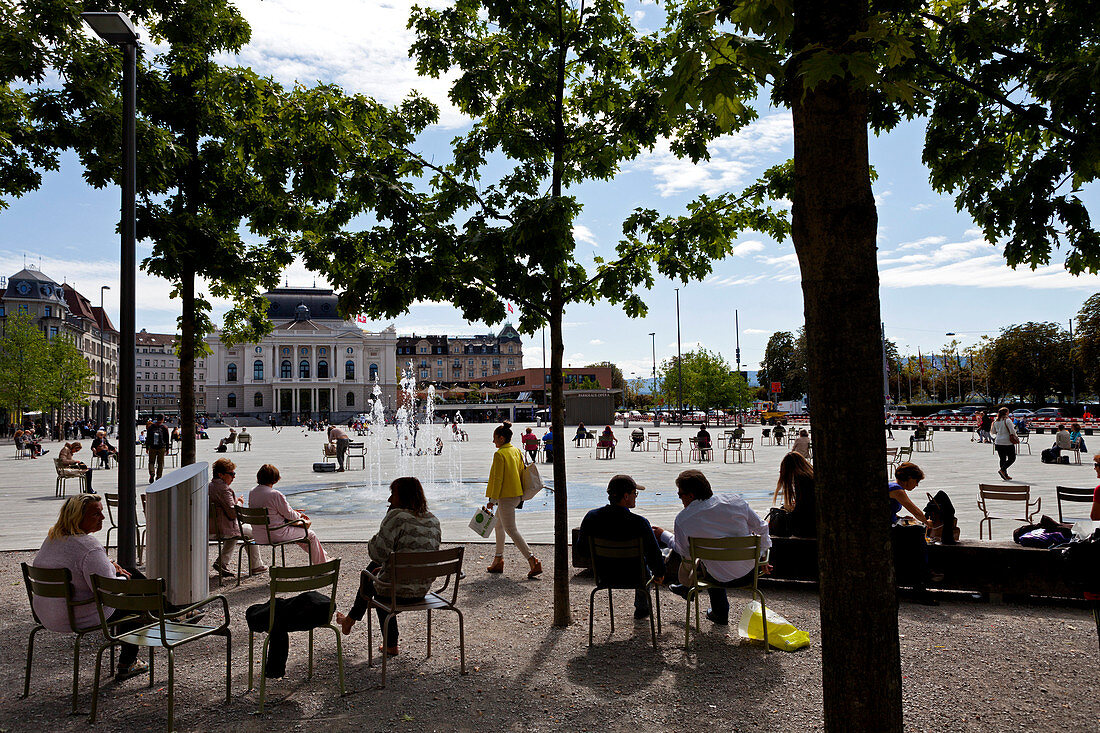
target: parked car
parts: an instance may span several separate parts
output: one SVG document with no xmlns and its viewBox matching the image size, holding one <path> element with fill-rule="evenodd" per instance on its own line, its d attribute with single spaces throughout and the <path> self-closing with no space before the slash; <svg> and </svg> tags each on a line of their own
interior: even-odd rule
<svg viewBox="0 0 1100 733">
<path fill-rule="evenodd" d="M 1032 410 L 1024 409 L 1018 409 L 1009 413 L 1011 418 L 1016 419 L 1027 417 L 1029 418 L 1034 416 L 1034 412 Z"/>
<path fill-rule="evenodd" d="M 1032 415 L 1033 419 L 1062 419 L 1064 416 L 1060 408 L 1052 407 L 1045 407 L 1037 410 Z"/>
<path fill-rule="evenodd" d="M 946 417 L 957 417 L 961 414 L 959 410 L 949 409 L 945 409 L 934 413 L 931 417 L 945 418 Z"/>
<path fill-rule="evenodd" d="M 960 415 L 969 417 L 980 411 L 986 411 L 990 408 L 987 408 L 983 405 L 967 405 L 962 407 L 957 411 Z"/>
</svg>

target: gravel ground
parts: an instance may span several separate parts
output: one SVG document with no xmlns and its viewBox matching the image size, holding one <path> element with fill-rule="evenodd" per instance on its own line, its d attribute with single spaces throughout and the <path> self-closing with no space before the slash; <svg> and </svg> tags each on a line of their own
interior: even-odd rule
<svg viewBox="0 0 1100 733">
<path fill-rule="evenodd" d="M 467 676 L 459 676 L 457 626 L 452 614 L 437 615 L 432 658 L 424 658 L 424 615 L 401 615 L 401 654 L 390 662 L 387 689 L 380 689 L 380 669 L 367 667 L 365 625 L 359 624 L 345 643 L 347 696 L 339 698 L 331 633 L 317 634 L 314 678 L 306 680 L 305 634 L 293 634 L 287 676 L 269 684 L 266 715 L 256 716 L 258 693 L 246 692 L 248 637 L 242 616 L 249 605 L 267 600 L 267 585 L 263 577 L 223 586 L 233 614 L 233 701 L 224 703 L 224 642 L 216 637 L 181 649 L 177 655 L 176 722 L 178 730 L 270 730 L 383 731 L 460 730 L 567 731 L 661 729 L 759 731 L 822 729 L 817 593 L 809 589 L 786 586 L 766 589 L 769 605 L 811 635 L 812 645 L 797 652 L 764 654 L 760 646 L 738 641 L 735 627 L 715 627 L 704 620 L 703 634 L 683 650 L 683 602 L 670 594 L 662 595 L 663 625 L 659 652 L 652 649 L 648 625 L 631 622 L 632 593 L 620 590 L 616 598 L 616 631 L 610 634 L 605 595 L 597 606 L 595 646 L 587 647 L 589 577 L 575 577 L 572 584 L 573 625 L 563 630 L 551 627 L 551 549 L 537 548 L 547 572 L 541 579 L 527 581 L 521 556 L 509 545 L 505 575 L 493 577 L 482 572 L 493 549 L 487 544 L 467 544 L 467 579 L 460 588 L 460 605 L 466 616 Z M 1100 659 L 1095 626 L 1087 609 L 1046 605 L 992 605 L 949 596 L 937 608 L 902 602 L 900 612 L 906 728 L 917 731 L 1100 731 Z M 15 612 L 0 615 L 0 634 L 9 641 L 0 648 L 0 731 L 87 731 L 87 716 L 68 716 L 72 648 L 56 634 L 39 633 L 30 699 L 20 699 L 30 617 L 19 568 L 34 553 L 8 552 L 0 571 L 2 604 Z M 158 654 L 155 687 L 147 688 L 147 677 L 103 684 L 96 731 L 163 730 L 166 724 L 167 662 Z M 364 544 L 329 544 L 330 553 L 345 563 L 337 606 L 346 611 L 355 592 L 356 570 L 367 562 Z M 90 693 L 95 654 L 83 653 L 81 689 Z M 745 593 L 731 599 L 736 616 L 745 601 Z"/>
</svg>

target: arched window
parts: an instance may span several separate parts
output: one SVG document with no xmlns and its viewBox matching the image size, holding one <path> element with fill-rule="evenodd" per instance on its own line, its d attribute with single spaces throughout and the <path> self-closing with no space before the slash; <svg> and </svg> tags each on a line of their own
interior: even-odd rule
<svg viewBox="0 0 1100 733">
<path fill-rule="evenodd" d="M 299 377 L 302 379 L 306 379 L 310 378 L 310 364 L 308 360 L 301 360 L 299 366 Z"/>
<path fill-rule="evenodd" d="M 355 398 L 353 392 L 349 391 L 346 395 L 346 407 L 354 407 L 355 403 Z"/>
<path fill-rule="evenodd" d="M 378 375 L 378 365 L 373 363 L 369 366 L 369 378 L 371 382 L 377 381 Z"/>
<path fill-rule="evenodd" d="M 345 364 L 345 380 L 354 380 L 355 376 L 355 364 L 353 360 L 348 360 Z"/>
<path fill-rule="evenodd" d="M 254 407 L 263 407 L 264 401 L 262 392 L 255 392 L 254 397 Z"/>
<path fill-rule="evenodd" d="M 283 359 L 281 363 L 281 369 L 280 374 L 281 378 L 288 379 L 292 377 L 292 364 L 290 360 Z"/>
<path fill-rule="evenodd" d="M 318 378 L 328 378 L 329 372 L 327 360 L 321 359 L 318 363 L 318 367 L 317 371 L 318 375 Z"/>
<path fill-rule="evenodd" d="M 236 408 L 236 397 L 235 393 L 229 393 L 227 396 L 227 408 Z"/>
<path fill-rule="evenodd" d="M 227 373 L 226 382 L 237 382 L 237 365 L 234 363 L 229 363 L 227 366 Z"/>
<path fill-rule="evenodd" d="M 264 378 L 264 365 L 262 360 L 255 360 L 253 365 L 254 371 L 253 379 L 256 381 L 262 381 Z"/>
</svg>

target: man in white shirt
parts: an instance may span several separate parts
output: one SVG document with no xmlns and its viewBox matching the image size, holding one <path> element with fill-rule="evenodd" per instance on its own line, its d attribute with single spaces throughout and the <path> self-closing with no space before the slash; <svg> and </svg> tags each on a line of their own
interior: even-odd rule
<svg viewBox="0 0 1100 733">
<path fill-rule="evenodd" d="M 771 546 L 767 523 L 737 494 L 714 495 L 709 482 L 701 471 L 692 469 L 682 472 L 676 479 L 678 494 L 685 508 L 676 516 L 673 533 L 654 526 L 654 534 L 662 545 L 670 547 L 681 558 L 690 558 L 688 537 L 710 538 L 760 536 L 762 554 Z M 754 561 L 708 561 L 705 565 L 700 560 L 698 570 L 700 577 L 723 586 L 708 589 L 711 605 L 706 614 L 707 619 L 719 625 L 728 624 L 729 604 L 724 587 L 737 587 L 751 583 L 755 565 Z M 687 560 L 680 564 L 679 575 L 680 585 L 670 585 L 668 589 L 684 598 L 687 594 L 686 584 L 690 582 L 691 566 Z M 770 572 L 772 566 L 764 564 L 763 573 Z"/>
</svg>

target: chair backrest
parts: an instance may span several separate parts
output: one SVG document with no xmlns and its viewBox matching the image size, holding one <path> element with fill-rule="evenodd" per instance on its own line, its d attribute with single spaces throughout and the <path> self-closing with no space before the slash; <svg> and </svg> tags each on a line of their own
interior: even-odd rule
<svg viewBox="0 0 1100 733">
<path fill-rule="evenodd" d="M 689 552 L 692 562 L 694 580 L 694 569 L 696 560 L 727 561 L 751 561 L 755 562 L 754 571 L 754 577 L 759 574 L 761 536 L 755 535 L 735 537 L 711 538 L 689 537 Z"/>
<path fill-rule="evenodd" d="M 33 618 L 37 624 L 42 624 L 34 608 L 34 597 L 51 598 L 63 598 L 66 602 L 70 628 L 76 630 L 76 623 L 73 611 L 74 607 L 88 602 L 74 603 L 71 571 L 67 568 L 37 568 L 24 562 L 21 566 Z"/>
<path fill-rule="evenodd" d="M 114 516 L 115 511 L 119 508 L 119 498 L 117 493 L 104 493 L 103 495 L 104 503 L 107 509 L 108 517 L 111 527 L 116 527 L 117 525 Z"/>
<path fill-rule="evenodd" d="M 979 484 L 979 491 L 980 497 L 983 501 L 988 500 L 1017 501 L 1030 502 L 1030 485 Z"/>
<path fill-rule="evenodd" d="M 666 447 L 670 448 L 674 447 L 679 448 L 682 446 L 682 438 L 668 438 L 666 441 Z"/>
<path fill-rule="evenodd" d="M 167 641 L 164 637 L 164 623 L 165 583 L 162 578 L 151 579 L 109 578 L 97 575 L 91 577 L 93 590 L 102 629 L 107 638 L 115 639 L 107 622 L 109 614 L 105 612 L 105 607 L 132 613 L 138 615 L 148 615 L 160 620 L 161 639 L 167 646 Z"/>
<path fill-rule="evenodd" d="M 747 438 L 743 438 L 739 439 L 740 446 L 742 447 L 753 448 L 754 438 L 751 437 Z"/>
<path fill-rule="evenodd" d="M 447 580 L 439 592 L 445 589 L 450 582 L 450 576 L 455 576 L 452 597 L 452 604 L 457 596 L 458 585 L 464 553 L 464 546 L 430 551 L 393 552 L 388 559 L 387 576 L 393 580 L 391 587 L 391 596 L 396 602 L 396 587 L 400 584 L 418 580 L 430 580 L 446 576 Z"/>
<path fill-rule="evenodd" d="M 1058 504 L 1059 516 L 1059 521 L 1064 522 L 1063 516 L 1062 502 L 1092 503 L 1094 494 L 1094 488 L 1077 487 L 1056 486 L 1056 495 Z"/>
<path fill-rule="evenodd" d="M 275 599 L 279 593 L 301 593 L 329 587 L 330 601 L 328 615 L 329 623 L 335 610 L 335 598 L 339 573 L 340 559 L 336 558 L 325 563 L 303 566 L 281 567 L 271 566 L 268 572 L 270 577 L 269 619 L 268 633 L 273 629 L 275 617 Z"/>
<path fill-rule="evenodd" d="M 589 546 L 593 575 L 598 586 L 607 586 L 614 581 L 616 587 L 636 587 L 646 584 L 648 577 L 645 562 L 643 542 L 640 537 L 619 541 L 589 536 Z M 612 566 L 615 572 L 607 572 Z"/>
<path fill-rule="evenodd" d="M 266 507 L 256 508 L 249 508 L 238 505 L 234 505 L 239 526 L 243 534 L 243 525 L 266 526 L 270 525 L 270 517 Z"/>
</svg>

